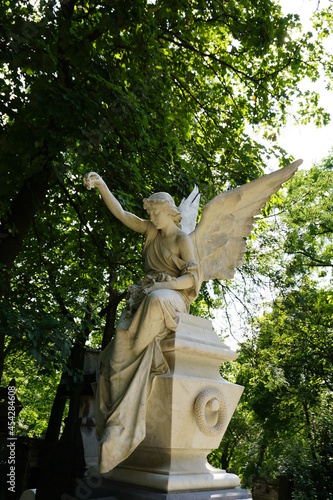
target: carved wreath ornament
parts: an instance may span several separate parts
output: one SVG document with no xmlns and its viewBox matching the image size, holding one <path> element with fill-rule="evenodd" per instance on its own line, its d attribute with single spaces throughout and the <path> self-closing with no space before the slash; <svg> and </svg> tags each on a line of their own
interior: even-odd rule
<svg viewBox="0 0 333 500">
<path fill-rule="evenodd" d="M 201 432 L 208 436 L 213 437 L 221 434 L 227 425 L 228 412 L 223 396 L 216 390 L 210 389 L 206 389 L 197 396 L 194 406 L 194 411 L 196 422 Z M 211 413 L 217 412 L 217 421 L 215 425 L 209 425 L 207 421 L 207 410 Z"/>
</svg>

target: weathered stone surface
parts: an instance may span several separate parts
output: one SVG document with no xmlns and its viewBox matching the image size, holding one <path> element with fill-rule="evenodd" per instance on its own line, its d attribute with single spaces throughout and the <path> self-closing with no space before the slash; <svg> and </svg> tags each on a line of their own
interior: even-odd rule
<svg viewBox="0 0 333 500">
<path fill-rule="evenodd" d="M 243 387 L 228 382 L 219 375 L 220 362 L 236 359 L 237 354 L 220 341 L 213 329 L 210 321 L 181 313 L 179 329 L 167 337 L 162 344 L 162 349 L 170 368 L 170 372 L 155 378 L 151 396 L 148 402 L 146 422 L 146 437 L 127 460 L 111 471 L 105 476 L 117 481 L 148 487 L 163 491 L 185 491 L 211 489 L 232 488 L 239 486 L 239 476 L 208 466 L 206 458 L 211 450 L 218 447 L 242 393 Z"/>
</svg>

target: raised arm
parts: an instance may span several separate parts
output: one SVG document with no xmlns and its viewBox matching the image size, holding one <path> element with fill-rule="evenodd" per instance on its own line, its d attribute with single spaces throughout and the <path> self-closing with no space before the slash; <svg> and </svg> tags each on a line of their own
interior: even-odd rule
<svg viewBox="0 0 333 500">
<path fill-rule="evenodd" d="M 111 213 L 125 225 L 131 229 L 140 233 L 145 233 L 149 223 L 146 219 L 142 219 L 131 213 L 124 210 L 118 200 L 114 196 L 111 192 L 100 175 L 94 172 L 90 172 L 84 176 L 83 183 L 87 188 L 87 189 L 91 189 L 95 187 L 98 189 L 104 201 Z"/>
</svg>

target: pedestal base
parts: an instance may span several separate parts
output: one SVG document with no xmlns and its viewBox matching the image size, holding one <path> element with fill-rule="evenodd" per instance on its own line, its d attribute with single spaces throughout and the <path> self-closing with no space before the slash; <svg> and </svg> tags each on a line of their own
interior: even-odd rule
<svg viewBox="0 0 333 500">
<path fill-rule="evenodd" d="M 201 490 L 212 490 L 236 488 L 241 484 L 239 478 L 236 474 L 227 473 L 223 470 L 213 468 L 208 464 L 206 464 L 206 470 L 199 473 L 187 472 L 169 473 L 155 472 L 144 470 L 132 470 L 129 468 L 119 466 L 112 471 L 106 476 L 108 480 L 115 481 L 129 485 L 136 485 L 140 487 L 147 487 L 150 489 L 155 489 L 161 492 L 189 492 Z"/>
<path fill-rule="evenodd" d="M 211 322 L 204 319 L 181 314 L 178 330 L 166 338 L 161 346 L 171 372 L 155 378 L 151 395 L 147 405 L 145 438 L 126 460 L 103 476 L 107 480 L 154 489 L 161 492 L 186 492 L 202 490 L 225 490 L 239 487 L 240 483 L 238 476 L 214 468 L 207 464 L 207 455 L 214 449 L 218 447 L 244 388 L 224 380 L 219 373 L 221 361 L 230 361 L 238 356 L 221 342 L 212 328 Z"/>
<path fill-rule="evenodd" d="M 146 421 L 146 436 L 140 444 L 125 461 L 103 476 L 103 486 L 110 485 L 106 495 L 90 497 L 110 500 L 151 499 L 185 499 L 201 500 L 210 499 L 250 499 L 251 495 L 247 491 L 239 489 L 240 481 L 238 476 L 214 468 L 207 464 L 207 456 L 211 450 L 218 447 L 244 388 L 224 380 L 219 373 L 221 362 L 237 359 L 237 354 L 222 343 L 213 329 L 210 321 L 182 313 L 179 317 L 179 326 L 176 332 L 171 333 L 161 344 L 162 350 L 170 369 L 169 373 L 155 377 L 151 394 L 147 404 Z M 124 490 L 115 491 L 115 485 L 123 484 Z"/>
<path fill-rule="evenodd" d="M 214 490 L 197 491 L 167 492 L 156 491 L 137 486 L 110 482 L 104 480 L 102 485 L 95 489 L 90 490 L 89 500 L 251 500 L 252 498 L 251 494 L 246 490 L 238 488 Z"/>
</svg>

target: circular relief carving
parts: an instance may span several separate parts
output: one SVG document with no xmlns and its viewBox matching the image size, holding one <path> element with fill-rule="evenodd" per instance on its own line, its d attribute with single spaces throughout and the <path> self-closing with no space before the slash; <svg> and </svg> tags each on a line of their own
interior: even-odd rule
<svg viewBox="0 0 333 500">
<path fill-rule="evenodd" d="M 210 389 L 206 389 L 197 396 L 194 406 L 194 410 L 196 422 L 201 432 L 208 436 L 216 436 L 222 433 L 222 432 L 226 426 L 228 414 L 225 402 L 221 394 L 216 390 Z M 213 425 L 209 425 L 207 421 L 207 415 L 208 411 L 211 414 L 217 413 L 217 422 Z"/>
</svg>

